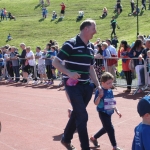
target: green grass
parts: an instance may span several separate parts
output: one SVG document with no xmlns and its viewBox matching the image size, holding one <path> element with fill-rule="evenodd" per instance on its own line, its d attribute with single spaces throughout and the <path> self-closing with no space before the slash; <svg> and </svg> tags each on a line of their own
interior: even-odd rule
<svg viewBox="0 0 150 150">
<path fill-rule="evenodd" d="M 110 31 L 111 33 L 110 22 L 111 18 L 114 14 L 113 11 L 116 0 L 63 0 L 66 5 L 66 15 L 63 21 L 56 23 L 56 21 L 50 21 L 52 12 L 54 10 L 59 14 L 60 10 L 60 6 L 61 0 L 51 0 L 51 6 L 47 7 L 48 11 L 48 18 L 43 21 L 39 22 L 42 17 L 41 8 L 39 7 L 35 8 L 40 0 L 0 0 L 0 8 L 4 7 L 14 15 L 16 16 L 16 21 L 8 21 L 10 20 L 0 22 L 0 46 L 6 45 L 6 38 L 9 32 L 13 36 L 13 40 L 8 42 L 8 44 L 18 47 L 21 42 L 25 42 L 27 46 L 31 46 L 33 51 L 36 46 L 40 46 L 44 48 L 47 42 L 51 39 L 57 40 L 61 47 L 64 41 L 76 35 L 79 31 L 79 27 L 81 22 L 76 22 L 76 18 L 80 9 L 82 9 L 85 13 L 84 19 L 89 18 L 96 20 L 97 26 L 97 33 L 92 40 L 93 42 L 99 37 L 102 39 L 110 38 Z M 123 39 L 127 40 L 130 43 L 135 40 L 136 36 L 136 17 L 132 16 L 128 17 L 128 13 L 130 12 L 130 1 L 122 1 L 123 8 L 123 12 L 118 16 L 117 21 L 121 29 L 116 31 L 120 42 Z M 149 34 L 149 29 L 150 13 L 147 9 L 142 16 L 139 16 L 139 24 L 140 34 Z M 101 14 L 104 6 L 108 7 L 108 16 L 104 19 L 98 19 Z"/>
</svg>

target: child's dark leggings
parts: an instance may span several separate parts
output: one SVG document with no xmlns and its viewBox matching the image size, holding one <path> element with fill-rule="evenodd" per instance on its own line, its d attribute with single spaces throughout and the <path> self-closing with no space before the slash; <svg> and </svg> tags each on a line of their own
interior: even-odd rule
<svg viewBox="0 0 150 150">
<path fill-rule="evenodd" d="M 99 112 L 99 116 L 103 126 L 103 128 L 98 131 L 94 136 L 95 140 L 96 139 L 100 137 L 104 134 L 107 133 L 111 143 L 114 148 L 117 144 L 116 143 L 116 142 L 114 129 L 111 121 L 111 115 L 105 114 L 107 113 Z"/>
</svg>

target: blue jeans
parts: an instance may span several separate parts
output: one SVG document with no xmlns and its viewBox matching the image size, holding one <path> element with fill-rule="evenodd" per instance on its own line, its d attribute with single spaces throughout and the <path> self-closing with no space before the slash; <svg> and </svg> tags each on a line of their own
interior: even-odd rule
<svg viewBox="0 0 150 150">
<path fill-rule="evenodd" d="M 20 66 L 13 66 L 13 71 L 15 75 L 16 80 L 15 78 L 15 80 L 18 81 L 20 80 L 19 67 Z"/>
<path fill-rule="evenodd" d="M 73 135 L 76 129 L 77 129 L 79 136 L 79 138 L 81 145 L 82 150 L 90 150 L 89 145 L 89 140 L 87 130 L 87 128 L 88 114 L 86 110 L 86 106 L 87 106 L 92 96 L 93 90 L 93 88 L 89 83 L 85 84 L 78 83 L 76 86 L 69 86 L 65 85 L 66 91 L 69 96 L 73 110 L 70 118 L 65 129 L 63 137 L 63 141 L 67 143 L 71 143 L 71 139 L 73 138 Z"/>
<path fill-rule="evenodd" d="M 116 145 L 115 133 L 111 120 L 111 115 L 109 115 L 103 112 L 99 112 L 99 117 L 101 121 L 103 126 L 102 129 L 99 130 L 94 136 L 95 140 L 96 139 L 100 137 L 104 134 L 107 133 L 111 143 L 114 148 L 117 144 Z"/>
</svg>

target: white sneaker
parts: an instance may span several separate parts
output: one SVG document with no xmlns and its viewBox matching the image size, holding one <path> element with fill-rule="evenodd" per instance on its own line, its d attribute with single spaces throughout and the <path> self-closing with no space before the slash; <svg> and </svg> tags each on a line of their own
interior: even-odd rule
<svg viewBox="0 0 150 150">
<path fill-rule="evenodd" d="M 38 81 L 35 81 L 31 84 L 37 85 L 38 83 Z"/>
<path fill-rule="evenodd" d="M 28 75 L 28 78 L 32 78 L 32 73 Z"/>
</svg>

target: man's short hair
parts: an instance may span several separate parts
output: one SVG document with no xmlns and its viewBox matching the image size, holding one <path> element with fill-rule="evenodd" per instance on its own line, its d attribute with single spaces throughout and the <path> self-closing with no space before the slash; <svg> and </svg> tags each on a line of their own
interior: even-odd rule
<svg viewBox="0 0 150 150">
<path fill-rule="evenodd" d="M 88 27 L 92 25 L 93 22 L 95 25 L 95 21 L 91 19 L 86 19 L 88 20 L 84 20 L 81 24 L 80 27 L 80 31 L 81 31 L 86 27 Z"/>
<path fill-rule="evenodd" d="M 110 39 L 106 39 L 106 43 L 108 41 L 111 45 L 111 40 Z"/>
<path fill-rule="evenodd" d="M 41 50 L 41 47 L 39 46 L 35 47 L 39 50 Z"/>
</svg>

